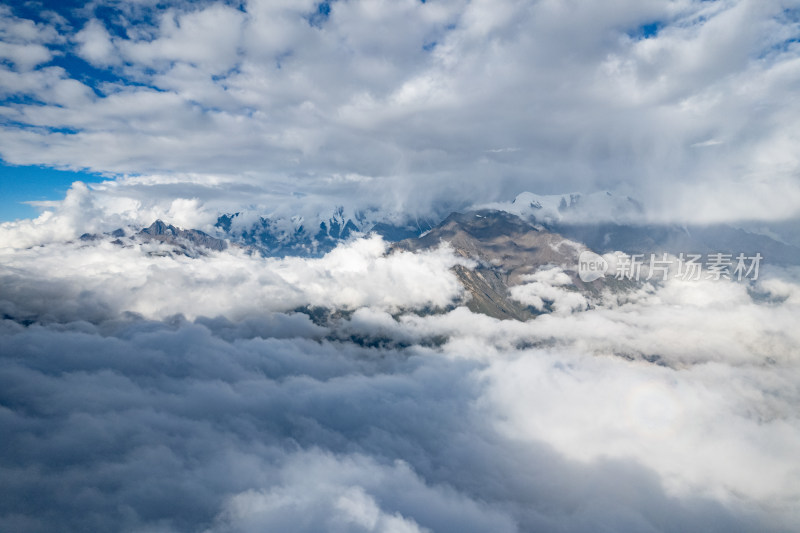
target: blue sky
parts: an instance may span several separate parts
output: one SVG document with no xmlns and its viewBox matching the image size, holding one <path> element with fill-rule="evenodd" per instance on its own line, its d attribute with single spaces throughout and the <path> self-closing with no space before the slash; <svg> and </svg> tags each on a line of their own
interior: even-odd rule
<svg viewBox="0 0 800 533">
<path fill-rule="evenodd" d="M 797 218 L 800 204 L 800 162 L 793 156 L 800 110 L 796 97 L 800 28 L 789 1 L 612 0 L 587 4 L 572 14 L 558 3 L 448 0 L 375 3 L 350 1 L 138 2 L 99 0 L 92 2 L 12 2 L 0 7 L 0 157 L 3 162 L 0 221 L 36 213 L 21 201 L 59 199 L 73 179 L 96 181 L 98 176 L 138 176 L 97 194 L 125 196 L 132 201 L 97 200 L 110 210 L 133 204 L 147 208 L 142 217 L 171 216 L 184 204 L 213 222 L 218 212 L 250 206 L 266 214 L 282 207 L 298 213 L 308 203 L 288 206 L 297 198 L 317 198 L 318 204 L 426 215 L 437 209 L 511 200 L 524 190 L 542 194 L 611 191 L 637 198 L 652 221 L 715 222 L 749 219 L 772 221 Z M 86 169 L 73 175 L 47 168 Z"/>
<path fill-rule="evenodd" d="M 73 181 L 79 181 L 89 183 L 101 181 L 105 178 L 90 173 L 61 170 L 40 166 L 12 166 L 0 161 L 0 221 L 5 222 L 25 218 L 32 218 L 38 215 L 38 210 L 25 202 L 35 201 L 62 200 Z"/>
<path fill-rule="evenodd" d="M 36 217 L 40 211 L 27 202 L 62 200 L 73 182 L 80 181 L 88 184 L 106 179 L 95 173 L 79 171 L 61 170 L 45 165 L 12 165 L 0 158 L 0 222 Z M 80 12 L 85 2 L 60 0 L 56 2 L 46 1 L 37 3 L 12 1 L 7 3 L 15 15 L 43 26 L 54 18 L 47 13 L 57 13 L 66 24 L 79 27 L 85 22 L 85 16 Z M 52 43 L 49 48 L 55 53 L 50 60 L 36 68 L 59 67 L 65 69 L 69 76 L 86 84 L 90 87 L 96 87 L 98 83 L 121 80 L 108 69 L 97 69 L 76 55 L 71 47 L 62 43 Z M 26 95 L 5 94 L 0 100 L 0 106 L 11 105 L 26 101 Z M 113 16 L 113 9 L 98 7 L 97 13 L 100 18 Z M 26 124 L 11 124 L 22 129 L 26 128 Z M 60 128 L 47 128 L 51 132 L 57 133 Z M 0 118 L 0 124 L 6 122 Z"/>
</svg>

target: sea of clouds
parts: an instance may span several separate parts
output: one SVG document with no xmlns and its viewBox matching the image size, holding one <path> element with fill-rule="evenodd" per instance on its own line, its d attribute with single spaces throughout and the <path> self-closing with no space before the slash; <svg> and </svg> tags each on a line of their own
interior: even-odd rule
<svg viewBox="0 0 800 533">
<path fill-rule="evenodd" d="M 0 224 L 0 530 L 18 532 L 82 531 L 169 532 L 515 532 L 798 531 L 800 524 L 800 272 L 766 266 L 757 281 L 671 281 L 598 297 L 576 293 L 559 269 L 540 269 L 512 290 L 511 297 L 544 313 L 525 323 L 473 314 L 452 267 L 473 265 L 447 248 L 393 254 L 382 239 L 364 235 L 319 258 L 261 258 L 236 247 L 195 257 L 174 254 L 168 244 L 79 239 L 81 234 L 145 227 L 158 218 L 181 227 L 211 231 L 220 213 L 314 217 L 339 205 L 351 212 L 374 209 L 391 222 L 440 215 L 471 204 L 511 201 L 519 192 L 618 191 L 642 202 L 641 221 L 686 224 L 750 222 L 772 236 L 772 223 L 795 235 L 800 195 L 797 123 L 800 119 L 797 0 L 609 0 L 604 2 L 487 0 L 165 2 L 100 0 L 81 4 L 15 2 L 0 7 L 0 157 L 3 163 L 85 171 L 108 179 L 91 186 L 75 182 L 62 201 L 40 201 L 41 217 Z"/>
<path fill-rule="evenodd" d="M 0 529 L 11 531 L 458 531 L 792 531 L 798 524 L 800 420 L 800 332 L 794 327 L 800 308 L 800 289 L 793 271 L 774 271 L 751 283 L 673 280 L 573 306 L 561 272 L 543 269 L 518 288 L 518 299 L 564 300 L 564 305 L 525 323 L 472 314 L 463 304 L 468 297 L 450 269 L 457 264 L 471 265 L 446 247 L 420 253 L 391 253 L 378 237 L 363 237 L 343 244 L 322 258 L 264 259 L 234 248 L 194 258 L 161 254 L 164 245 L 149 243 L 120 247 L 103 240 L 0 249 L 0 480 Z M 326 321 L 315 321 L 297 309 L 335 309 Z"/>
</svg>

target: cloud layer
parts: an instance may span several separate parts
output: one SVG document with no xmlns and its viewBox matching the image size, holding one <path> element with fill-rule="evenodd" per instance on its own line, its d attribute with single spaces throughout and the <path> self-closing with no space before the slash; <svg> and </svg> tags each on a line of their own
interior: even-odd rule
<svg viewBox="0 0 800 533">
<path fill-rule="evenodd" d="M 321 259 L 260 259 L 231 250 L 199 259 L 151 256 L 148 249 L 77 243 L 32 248 L 5 255 L 0 296 L 0 426 L 5 442 L 0 451 L 0 528 L 17 531 L 81 530 L 140 531 L 438 531 L 791 531 L 800 521 L 797 511 L 800 433 L 796 320 L 800 291 L 790 272 L 775 273 L 749 286 L 728 282 L 673 281 L 607 297 L 604 304 L 587 309 L 570 303 L 528 322 L 500 321 L 459 308 L 435 315 L 411 311 L 457 301 L 461 294 L 449 271 L 455 259 L 447 249 L 421 254 L 385 255 L 378 239 L 363 239 L 341 246 Z M 325 305 L 351 310 L 320 327 L 303 314 L 280 312 L 302 305 Z M 560 272 L 544 269 L 530 279 L 537 295 L 566 290 Z"/>
<path fill-rule="evenodd" d="M 237 7 L 223 3 L 91 3 L 81 10 L 37 13 L 6 7 L 2 11 L 0 89 L 3 95 L 0 156 L 11 164 L 42 164 L 132 177 L 115 194 L 174 199 L 174 183 L 214 206 L 253 204 L 274 208 L 298 193 L 334 202 L 424 214 L 446 202 L 451 206 L 510 199 L 525 189 L 543 193 L 613 189 L 640 198 L 650 219 L 687 221 L 778 220 L 798 217 L 799 195 L 797 145 L 798 3 L 786 0 L 662 1 L 616 0 L 597 5 L 507 1 L 287 2 L 252 0 Z"/>
<path fill-rule="evenodd" d="M 0 302 L 3 314 L 21 320 L 30 319 L 64 321 L 80 319 L 94 322 L 115 317 L 124 312 L 132 312 L 147 318 L 160 319 L 175 315 L 190 317 L 223 315 L 237 320 L 263 312 L 283 312 L 306 306 L 351 310 L 367 306 L 394 312 L 406 308 L 444 308 L 463 299 L 464 290 L 450 270 L 456 264 L 471 265 L 471 261 L 456 257 L 447 246 L 423 253 L 400 252 L 387 255 L 387 245 L 379 236 L 373 236 L 343 244 L 319 260 L 294 257 L 265 260 L 236 249 L 196 259 L 183 256 L 171 256 L 171 247 L 157 242 L 122 246 L 107 242 L 85 244 L 65 243 L 19 250 L 7 249 L 0 251 L 0 278 L 3 284 Z"/>
<path fill-rule="evenodd" d="M 0 531 L 234 532 L 263 531 L 402 532 L 795 531 L 800 523 L 800 358 L 798 270 L 765 268 L 759 281 L 668 281 L 620 292 L 578 293 L 562 269 L 539 269 L 513 288 L 511 297 L 544 313 L 525 323 L 470 313 L 453 267 L 472 264 L 445 246 L 425 252 L 390 252 L 381 238 L 357 236 L 320 258 L 264 259 L 235 247 L 191 259 L 158 242 L 79 240 L 80 234 L 136 229 L 159 218 L 185 228 L 211 229 L 219 213 L 241 212 L 242 225 L 260 215 L 313 218 L 337 205 L 349 214 L 371 208 L 391 220 L 446 213 L 454 207 L 510 200 L 525 189 L 543 194 L 610 189 L 640 199 L 648 221 L 695 222 L 750 221 L 759 228 L 800 216 L 797 146 L 800 6 L 795 0 L 615 0 L 607 2 L 482 0 L 167 2 L 102 0 L 74 8 L 21 3 L 0 7 L 0 157 L 8 164 L 53 166 L 102 173 L 108 181 L 88 186 L 76 181 L 62 201 L 40 202 L 41 217 L 0 226 Z"/>
</svg>

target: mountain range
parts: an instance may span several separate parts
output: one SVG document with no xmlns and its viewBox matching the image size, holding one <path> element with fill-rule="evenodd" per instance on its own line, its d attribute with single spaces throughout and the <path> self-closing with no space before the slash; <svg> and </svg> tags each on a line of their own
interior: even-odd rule
<svg viewBox="0 0 800 533">
<path fill-rule="evenodd" d="M 780 226 L 780 233 L 758 232 L 728 224 L 690 225 L 647 222 L 642 205 L 632 197 L 602 191 L 589 194 L 540 195 L 528 192 L 519 194 L 513 201 L 463 207 L 462 213 L 485 210 L 503 212 L 513 215 L 531 225 L 576 241 L 599 253 L 618 251 L 629 253 L 710 253 L 719 252 L 752 254 L 759 252 L 773 265 L 800 265 L 800 245 L 792 237 L 793 233 Z M 451 215 L 438 220 L 393 216 L 391 221 L 377 212 L 349 212 L 340 206 L 311 219 L 294 216 L 248 216 L 238 213 L 220 215 L 214 227 L 214 237 L 244 246 L 264 256 L 321 256 L 356 234 L 377 233 L 390 243 L 421 236 L 449 220 Z"/>
<path fill-rule="evenodd" d="M 220 215 L 211 234 L 197 229 L 182 229 L 160 220 L 145 228 L 120 228 L 105 235 L 85 234 L 80 238 L 83 243 L 106 238 L 115 245 L 130 246 L 136 243 L 150 245 L 146 252 L 152 255 L 178 255 L 197 257 L 234 247 L 266 257 L 299 256 L 321 256 L 343 242 L 360 235 L 376 233 L 391 243 L 387 253 L 427 250 L 447 243 L 457 255 L 472 260 L 473 267 L 457 265 L 453 271 L 470 295 L 466 304 L 471 310 L 502 319 L 526 320 L 542 312 L 549 312 L 552 301 L 544 300 L 544 306 L 529 305 L 510 297 L 515 288 L 529 283 L 542 268 L 557 268 L 569 278 L 561 282 L 560 290 L 577 292 L 592 302 L 604 289 L 625 290 L 632 283 L 610 276 L 587 284 L 577 274 L 578 257 L 583 252 L 662 253 L 760 253 L 771 265 L 800 264 L 800 248 L 767 236 L 726 225 L 691 226 L 636 224 L 635 217 L 642 209 L 635 200 L 610 194 L 546 196 L 524 193 L 508 204 L 489 204 L 482 208 L 452 213 L 438 223 L 415 220 L 399 224 L 380 221 L 361 215 L 348 216 L 341 207 L 316 220 L 307 221 L 299 217 L 285 218 L 263 216 L 246 223 L 238 213 Z M 602 213 L 602 222 L 591 223 L 590 213 Z"/>
</svg>

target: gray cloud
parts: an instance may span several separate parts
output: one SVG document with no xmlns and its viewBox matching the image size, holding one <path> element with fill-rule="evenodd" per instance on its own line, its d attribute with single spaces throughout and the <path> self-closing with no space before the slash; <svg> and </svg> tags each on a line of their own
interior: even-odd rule
<svg viewBox="0 0 800 533">
<path fill-rule="evenodd" d="M 357 242 L 320 259 L 294 259 L 290 269 L 301 274 L 296 289 L 313 285 L 303 272 L 326 278 L 331 296 L 338 294 L 337 267 L 367 262 L 360 279 L 372 298 L 328 327 L 315 326 L 305 315 L 276 313 L 267 305 L 251 305 L 255 292 L 241 272 L 283 267 L 228 251 L 226 271 L 240 273 L 213 281 L 231 300 L 218 299 L 216 318 L 197 316 L 204 308 L 195 291 L 219 257 L 186 261 L 179 272 L 140 251 L 127 250 L 123 259 L 95 246 L 55 245 L 15 252 L 16 270 L 5 269 L 1 311 L 18 319 L 0 321 L 0 426 L 5 442 L 0 449 L 0 528 L 13 530 L 242 531 L 289 528 L 294 531 L 595 531 L 602 528 L 618 531 L 789 531 L 796 525 L 798 417 L 795 318 L 800 290 L 789 272 L 765 278 L 749 289 L 733 283 L 675 282 L 614 296 L 592 309 L 543 315 L 529 322 L 500 321 L 459 308 L 445 314 L 422 316 L 385 307 L 383 297 L 396 291 L 396 283 L 374 286 L 382 277 L 381 256 L 362 256 Z M 155 306 L 159 291 L 170 311 L 198 317 L 166 316 L 152 307 L 157 322 L 132 314 L 138 297 Z M 44 283 L 34 269 L 57 273 L 48 262 L 59 259 L 64 280 Z M 537 273 L 538 291 L 560 287 L 557 272 Z M 103 267 L 80 277 L 91 257 L 103 257 Z M 242 282 L 251 298 L 238 297 Z M 126 285 L 137 278 L 141 284 L 135 291 Z"/>
<path fill-rule="evenodd" d="M 438 354 L 418 349 L 387 351 L 311 340 L 263 338 L 224 341 L 202 325 L 133 322 L 101 335 L 87 326 L 22 328 L 3 322 L 2 365 L 2 422 L 6 442 L 2 457 L 2 526 L 19 531 L 69 530 L 182 530 L 243 531 L 287 527 L 295 531 L 466 531 L 597 530 L 598 526 L 627 531 L 779 529 L 788 509 L 760 507 L 747 499 L 735 510 L 703 494 L 668 494 L 659 475 L 626 457 L 576 462 L 539 439 L 512 437 L 492 426 L 503 416 L 518 416 L 516 409 L 498 409 L 493 383 L 484 384 L 486 377 L 514 385 L 520 378 L 535 379 L 535 373 L 514 371 L 515 378 L 501 378 L 508 364 L 530 364 L 532 358 L 500 354 L 497 364 L 464 360 L 455 349 Z M 616 368 L 635 382 L 651 377 L 620 359 Z M 536 405 L 552 407 L 562 393 L 541 392 Z M 551 422 L 547 433 L 573 428 L 570 419 Z M 581 358 L 572 361 L 575 371 L 592 362 Z M 530 412 L 524 396 L 515 406 Z"/>
</svg>

